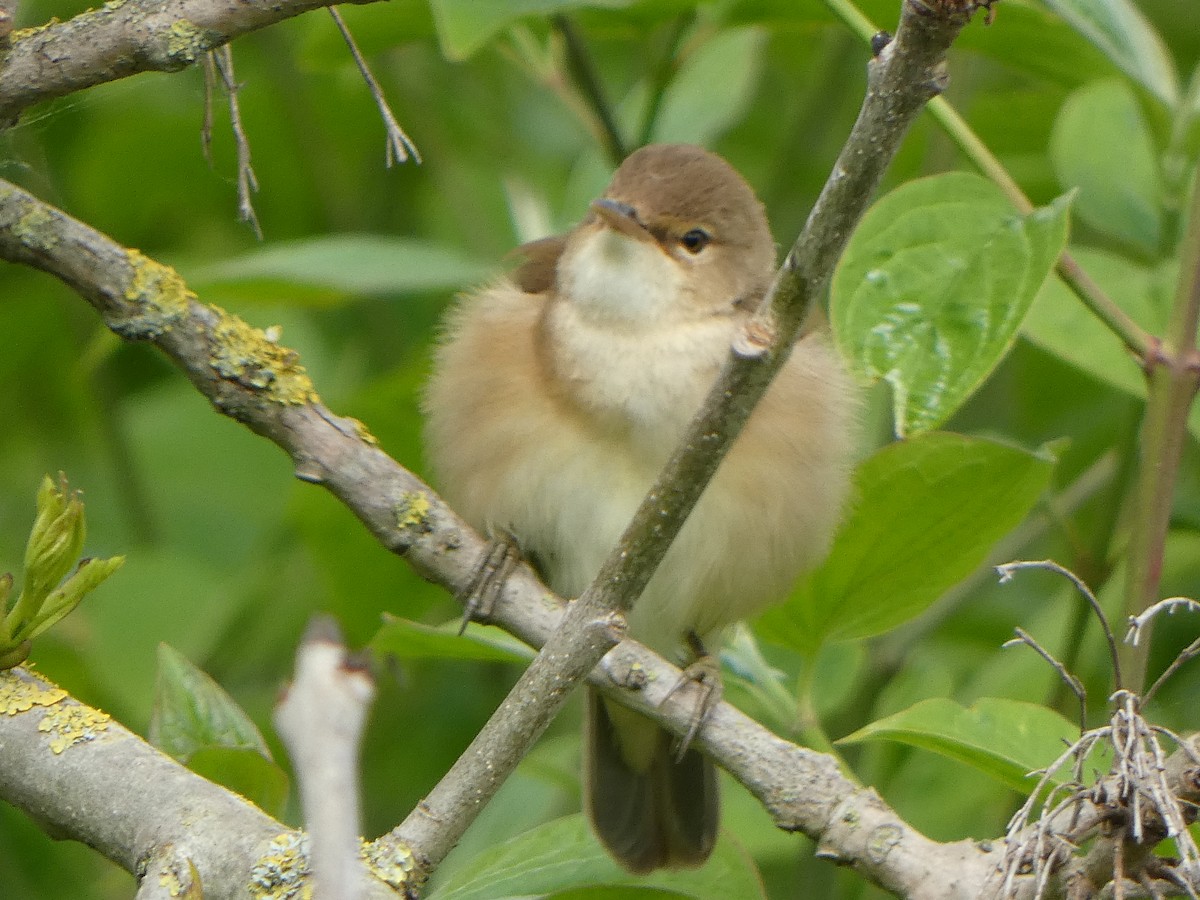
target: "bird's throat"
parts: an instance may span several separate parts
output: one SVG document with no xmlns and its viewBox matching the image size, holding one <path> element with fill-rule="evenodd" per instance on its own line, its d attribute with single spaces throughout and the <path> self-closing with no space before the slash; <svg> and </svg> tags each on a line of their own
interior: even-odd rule
<svg viewBox="0 0 1200 900">
<path fill-rule="evenodd" d="M 679 263 L 670 257 L 653 241 L 640 240 L 606 227 L 590 227 L 574 235 L 559 262 L 557 284 L 559 298 L 570 303 L 584 316 L 615 328 L 640 328 L 668 321 L 684 309 L 685 279 Z"/>
</svg>

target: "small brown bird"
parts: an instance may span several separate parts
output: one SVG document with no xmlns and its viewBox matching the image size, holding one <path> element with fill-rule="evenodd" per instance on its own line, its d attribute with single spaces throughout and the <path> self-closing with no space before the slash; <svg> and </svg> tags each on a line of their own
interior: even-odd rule
<svg viewBox="0 0 1200 900">
<path fill-rule="evenodd" d="M 476 527 L 509 531 L 552 588 L 566 597 L 578 596 L 594 577 L 707 395 L 741 325 L 761 303 L 774 273 L 775 250 L 762 205 L 742 177 L 719 156 L 689 145 L 650 145 L 635 152 L 620 166 L 606 192 L 572 232 L 521 247 L 527 262 L 512 275 L 464 298 L 450 315 L 426 398 L 428 452 L 451 504 Z M 684 664 L 697 640 L 714 647 L 724 627 L 784 599 L 797 576 L 825 555 L 848 490 L 856 406 L 854 385 L 817 325 L 801 339 L 722 464 L 629 617 L 629 636 Z M 589 692 L 585 771 L 587 809 L 597 834 L 618 861 L 633 872 L 701 864 L 712 850 L 718 827 L 717 779 L 713 763 L 693 749 L 676 761 L 668 734 L 648 719 Z"/>
</svg>

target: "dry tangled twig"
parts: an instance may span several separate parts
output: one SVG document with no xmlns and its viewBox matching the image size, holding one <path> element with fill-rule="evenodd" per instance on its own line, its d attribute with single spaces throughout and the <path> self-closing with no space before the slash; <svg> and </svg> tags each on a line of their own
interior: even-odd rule
<svg viewBox="0 0 1200 900">
<path fill-rule="evenodd" d="M 1134 894 L 1146 897 L 1185 896 L 1200 900 L 1200 851 L 1188 827 L 1197 817 L 1200 782 L 1200 751 L 1195 743 L 1147 720 L 1142 713 L 1146 699 L 1185 662 L 1200 654 L 1200 639 L 1183 650 L 1144 696 L 1122 688 L 1112 631 L 1095 597 L 1080 578 L 1056 563 L 1021 561 L 998 567 L 1002 581 L 1008 581 L 1017 569 L 1042 568 L 1067 576 L 1089 602 L 1109 639 L 1116 685 L 1111 716 L 1104 726 L 1088 730 L 1081 723 L 1081 734 L 1051 765 L 1034 773 L 1040 777 L 1033 791 L 1010 821 L 1005 837 L 1006 850 L 997 897 L 1015 897 L 1020 874 L 1034 877 L 1034 900 L 1043 900 L 1057 875 L 1055 890 L 1074 900 L 1105 896 L 1120 900 Z M 1130 621 L 1126 642 L 1134 643 L 1154 616 L 1179 609 L 1200 610 L 1200 604 L 1184 597 L 1161 601 Z M 1005 645 L 1025 644 L 1039 652 L 1083 701 L 1082 684 L 1031 637 L 1017 628 L 1018 638 Z M 1106 774 L 1089 782 L 1085 777 L 1086 763 L 1109 751 L 1113 757 Z M 1181 771 L 1173 771 L 1160 738 L 1171 740 L 1186 762 Z M 1175 840 L 1176 859 L 1154 856 L 1153 849 L 1167 838 Z M 1071 764 L 1071 778 L 1060 780 L 1060 773 Z"/>
</svg>

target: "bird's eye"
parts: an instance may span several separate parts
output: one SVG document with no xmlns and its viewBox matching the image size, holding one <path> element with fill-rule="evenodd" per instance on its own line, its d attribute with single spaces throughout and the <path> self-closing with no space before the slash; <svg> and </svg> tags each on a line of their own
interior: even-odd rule
<svg viewBox="0 0 1200 900">
<path fill-rule="evenodd" d="M 683 234 L 680 239 L 680 244 L 689 252 L 693 254 L 698 254 L 709 244 L 711 237 L 708 232 L 700 228 L 694 228 Z"/>
</svg>

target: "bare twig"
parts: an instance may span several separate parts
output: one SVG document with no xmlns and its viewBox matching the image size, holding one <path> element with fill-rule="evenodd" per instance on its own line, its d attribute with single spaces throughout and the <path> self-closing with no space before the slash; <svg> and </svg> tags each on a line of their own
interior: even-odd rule
<svg viewBox="0 0 1200 900">
<path fill-rule="evenodd" d="M 100 84 L 146 71 L 177 71 L 198 62 L 205 53 L 242 35 L 329 4 L 329 0 L 242 0 L 233 4 L 208 0 L 126 0 L 122 2 L 103 4 L 62 23 L 52 22 L 39 28 L 16 31 L 10 35 L 11 45 L 0 57 L 0 126 L 10 124 L 29 106 Z M 342 0 L 346 2 L 372 2 L 376 0 Z"/>
<path fill-rule="evenodd" d="M 1052 560 L 1014 561 L 996 567 L 1001 583 L 1009 583 L 1016 571 L 1026 569 L 1043 569 L 1063 576 L 1071 582 L 1092 608 L 1103 630 L 1110 653 L 1115 689 L 1120 690 L 1122 686 L 1122 679 L 1120 663 L 1116 640 L 1106 616 L 1096 597 L 1085 583 L 1074 573 Z"/>
<path fill-rule="evenodd" d="M 329 6 L 328 10 L 344 39 L 358 68 L 374 99 L 385 126 L 387 138 L 385 152 L 386 167 L 390 168 L 395 162 L 405 163 L 410 157 L 417 163 L 421 163 L 421 157 L 416 147 L 403 130 L 388 103 L 381 87 L 368 66 L 344 20 L 335 6 Z"/>
<path fill-rule="evenodd" d="M 235 139 L 237 162 L 237 181 L 239 218 L 249 224 L 260 241 L 264 237 L 252 203 L 251 194 L 258 191 L 258 183 L 252 167 L 250 145 L 243 126 L 237 95 L 240 87 L 235 78 L 231 48 L 224 44 L 210 54 L 227 96 L 231 128 Z"/>
<path fill-rule="evenodd" d="M 318 617 L 310 624 L 297 654 L 295 678 L 274 712 L 275 726 L 287 745 L 300 785 L 306 827 L 310 838 L 315 900 L 361 900 L 369 875 L 359 853 L 359 794 L 358 759 L 361 737 L 375 689 L 368 670 L 348 655 L 334 621 Z"/>
<path fill-rule="evenodd" d="M 214 101 L 217 84 L 217 74 L 213 53 L 209 52 L 203 55 L 202 68 L 204 83 L 204 91 L 203 114 L 201 129 L 202 152 L 205 160 L 211 168 L 213 166 L 212 143 L 214 120 Z"/>
<path fill-rule="evenodd" d="M 1022 644 L 1028 646 L 1041 656 L 1056 672 L 1061 680 L 1075 695 L 1079 701 L 1079 719 L 1081 735 L 1086 729 L 1086 689 L 1080 680 L 1068 671 L 1066 667 L 1030 635 L 1019 627 L 1014 630 L 1018 638 L 1004 643 L 1002 647 L 1006 648 Z"/>
<path fill-rule="evenodd" d="M 1046 769 L 1034 791 L 1009 823 L 1000 896 L 1016 896 L 1018 873 L 1028 872 L 1034 876 L 1034 900 L 1046 895 L 1055 874 L 1063 885 L 1082 882 L 1108 886 L 1110 896 L 1126 891 L 1126 878 L 1135 883 L 1144 872 L 1179 883 L 1193 898 L 1200 881 L 1200 853 L 1187 827 L 1193 817 L 1199 786 L 1196 777 L 1198 754 L 1194 743 L 1149 725 L 1140 713 L 1138 697 L 1126 690 L 1115 693 L 1113 714 L 1106 726 L 1086 732 Z M 1109 774 L 1090 788 L 1082 784 L 1078 776 L 1081 761 L 1101 743 L 1111 744 L 1115 756 Z M 1174 837 L 1181 860 L 1173 865 L 1148 852 L 1165 837 Z M 1076 780 L 1047 791 L 1055 774 L 1074 756 L 1076 760 Z M 1080 841 L 1098 832 L 1105 840 L 1096 842 L 1085 858 L 1075 856 Z M 1162 733 L 1178 744 L 1178 750 L 1168 759 L 1157 738 Z M 1038 805 L 1042 811 L 1036 823 L 1030 824 Z"/>
</svg>

